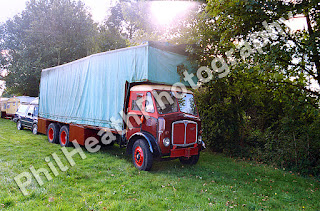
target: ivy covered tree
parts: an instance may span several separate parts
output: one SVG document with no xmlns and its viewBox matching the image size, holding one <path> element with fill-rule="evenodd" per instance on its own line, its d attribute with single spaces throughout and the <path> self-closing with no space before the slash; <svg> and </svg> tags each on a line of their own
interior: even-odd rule
<svg viewBox="0 0 320 211">
<path fill-rule="evenodd" d="M 199 19 L 197 27 L 195 27 L 188 41 L 192 43 L 196 43 L 201 47 L 197 49 L 197 59 L 200 64 L 209 65 L 211 61 L 209 57 L 217 57 L 222 56 L 231 68 L 241 63 L 247 65 L 248 69 L 254 69 L 258 64 L 260 70 L 266 71 L 280 77 L 279 72 L 283 73 L 284 78 L 283 82 L 296 86 L 314 95 L 320 96 L 319 92 L 309 89 L 305 86 L 304 82 L 308 82 L 314 80 L 319 86 L 320 64 L 320 42 L 319 37 L 320 33 L 319 26 L 320 5 L 318 1 L 314 0 L 292 1 L 279 1 L 275 0 L 267 1 L 254 0 L 238 1 L 237 0 L 231 1 L 227 0 L 223 1 L 209 0 L 206 9 L 202 14 Z M 286 21 L 295 19 L 297 15 L 305 17 L 306 25 L 304 29 L 293 31 L 286 25 Z"/>
<path fill-rule="evenodd" d="M 251 0 L 240 1 L 236 0 L 210 0 L 203 11 L 194 22 L 194 26 L 185 33 L 184 40 L 197 46 L 190 49 L 191 59 L 196 60 L 198 65 L 210 67 L 214 76 L 210 82 L 204 83 L 196 93 L 199 108 L 203 121 L 204 135 L 209 145 L 212 149 L 240 156 L 246 156 L 259 160 L 275 163 L 284 167 L 290 167 L 313 174 L 319 174 L 320 159 L 319 154 L 320 136 L 318 132 L 319 118 L 319 91 L 310 88 L 311 82 L 319 85 L 319 54 L 320 50 L 319 35 L 319 2 L 314 0 L 304 1 L 281 1 L 273 0 L 269 1 Z M 289 19 L 295 19 L 296 15 L 305 17 L 306 25 L 304 29 L 293 31 L 286 25 Z M 216 73 L 225 64 L 226 77 L 219 77 Z"/>
</svg>

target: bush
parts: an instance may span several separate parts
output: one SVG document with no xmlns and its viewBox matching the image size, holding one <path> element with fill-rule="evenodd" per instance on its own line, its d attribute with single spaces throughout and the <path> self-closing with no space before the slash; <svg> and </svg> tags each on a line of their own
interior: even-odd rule
<svg viewBox="0 0 320 211">
<path fill-rule="evenodd" d="M 287 168 L 308 175 L 320 175 L 320 118 L 317 98 L 313 98 L 297 88 L 288 85 L 278 86 L 277 89 L 259 84 L 253 91 L 251 83 L 249 87 L 241 79 L 236 83 L 230 83 L 230 79 L 223 79 L 211 82 L 197 91 L 195 93 L 198 108 L 202 119 L 203 137 L 210 149 L 214 151 L 226 153 L 231 156 L 245 157 L 259 161 L 274 164 L 282 168 Z"/>
</svg>

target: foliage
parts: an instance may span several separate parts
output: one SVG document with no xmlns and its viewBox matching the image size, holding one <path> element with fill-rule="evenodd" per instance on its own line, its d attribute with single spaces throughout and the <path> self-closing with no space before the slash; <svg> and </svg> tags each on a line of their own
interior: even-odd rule
<svg viewBox="0 0 320 211">
<path fill-rule="evenodd" d="M 304 1 L 300 4 L 287 1 L 270 1 L 248 0 L 244 1 L 230 0 L 220 1 L 212 0 L 207 3 L 206 10 L 198 17 L 197 26 L 187 33 L 187 38 L 199 47 L 191 49 L 194 54 L 190 57 L 200 65 L 211 66 L 211 62 L 215 57 L 223 58 L 227 63 L 231 72 L 226 78 L 215 78 L 211 82 L 203 84 L 196 94 L 199 108 L 203 120 L 204 136 L 212 149 L 237 156 L 242 156 L 287 167 L 309 174 L 320 174 L 320 168 L 319 148 L 320 138 L 318 130 L 319 114 L 319 92 L 310 89 L 310 79 L 314 79 L 318 85 L 319 67 L 317 63 L 319 59 L 319 41 L 317 37 L 319 33 L 319 5 L 317 1 Z M 291 11 L 292 16 L 299 14 L 307 15 L 307 29 L 296 31 L 290 30 L 280 18 L 288 19 Z M 275 26 L 275 22 L 279 28 L 274 29 L 266 28 L 266 24 Z M 268 42 L 261 42 L 267 36 Z"/>
<path fill-rule="evenodd" d="M 138 45 L 145 41 L 156 41 L 169 42 L 175 44 L 185 44 L 184 40 L 181 36 L 182 32 L 187 32 L 187 29 L 192 27 L 191 22 L 196 20 L 195 16 L 198 12 L 200 4 L 196 2 L 185 2 L 183 3 L 189 5 L 189 11 L 186 11 L 182 14 L 177 14 L 176 19 L 173 21 L 164 25 L 158 24 L 152 9 L 154 5 L 152 1 L 136 1 L 122 0 L 110 10 L 111 15 L 105 21 L 104 27 L 119 33 L 121 37 L 127 41 L 128 45 Z"/>
<path fill-rule="evenodd" d="M 110 15 L 106 20 L 104 26 L 109 29 L 117 33 L 125 40 L 130 44 L 135 44 L 133 45 L 139 44 L 143 41 L 150 40 L 147 38 L 151 38 L 153 33 L 156 31 L 152 23 L 152 17 L 150 9 L 150 5 L 148 2 L 140 1 L 119 1 L 115 6 L 111 8 Z"/>
<path fill-rule="evenodd" d="M 210 0 L 205 11 L 199 18 L 198 25 L 194 29 L 190 41 L 197 43 L 202 48 L 196 49 L 198 63 L 209 66 L 213 56 L 223 56 L 228 62 L 230 66 L 241 63 L 247 64 L 247 69 L 252 69 L 252 66 L 260 65 L 260 69 L 278 74 L 279 70 L 284 72 L 287 80 L 289 77 L 296 78 L 297 84 L 292 84 L 300 88 L 304 87 L 300 80 L 313 79 L 319 84 L 318 75 L 320 71 L 319 60 L 320 45 L 319 38 L 319 14 L 320 6 L 317 1 L 302 1 L 302 3 L 296 3 L 289 1 L 279 1 L 275 0 L 267 1 L 252 0 L 240 1 L 236 0 L 230 1 L 228 0 L 222 1 Z M 290 18 L 294 19 L 299 14 L 305 15 L 307 28 L 302 30 L 292 31 L 286 24 L 284 20 Z M 320 96 L 318 92 L 314 92 L 309 89 L 305 89 L 312 94 Z M 229 50 L 233 50 L 232 55 L 234 62 L 227 53 Z M 244 45 L 246 41 L 249 46 Z M 265 27 L 269 24 L 269 28 Z"/>
<path fill-rule="evenodd" d="M 89 54 L 91 50 L 90 37 L 93 36 L 95 29 L 91 16 L 87 12 L 83 3 L 69 0 L 32 0 L 27 3 L 26 8 L 22 13 L 7 21 L 4 25 L 4 29 L 2 49 L 8 51 L 10 66 L 7 68 L 8 74 L 5 78 L 6 84 L 14 93 L 25 94 L 33 96 L 37 96 L 40 76 L 40 71 L 45 68 L 55 66 L 81 58 Z"/>
<path fill-rule="evenodd" d="M 49 144 L 45 135 L 34 136 L 29 130 L 17 131 L 14 122 L 0 118 L 0 167 L 1 171 L 0 178 L 0 209 L 19 210 L 29 210 L 36 208 L 40 210 L 52 209 L 57 210 L 170 210 L 201 210 L 250 209 L 254 210 L 267 209 L 278 209 L 295 210 L 299 209 L 314 210 L 319 210 L 320 184 L 313 178 L 304 178 L 295 174 L 258 163 L 229 158 L 225 156 L 202 151 L 198 165 L 193 166 L 184 166 L 177 160 L 155 162 L 150 172 L 138 171 L 133 165 L 131 159 L 123 154 L 125 150 L 120 148 L 116 145 L 111 148 L 102 149 L 96 153 L 89 153 L 83 148 L 86 158 L 82 159 L 78 154 L 72 155 L 75 165 L 70 166 L 59 145 Z M 33 176 L 31 184 L 26 188 L 30 195 L 23 196 L 12 178 L 24 172 L 29 172 L 32 165 L 37 171 L 41 168 L 47 169 L 53 179 L 49 181 L 41 174 L 44 184 L 40 187 Z M 52 157 L 53 152 L 57 155 L 63 165 L 68 167 L 68 171 L 62 172 Z M 59 175 L 55 177 L 45 160 L 46 156 L 50 158 Z M 70 152 L 74 148 L 66 148 Z"/>
<path fill-rule="evenodd" d="M 319 129 L 319 110 L 316 103 L 318 99 L 311 97 L 305 92 L 289 84 L 273 81 L 265 81 L 253 73 L 233 73 L 227 78 L 214 80 L 206 86 L 199 89 L 196 93 L 197 104 L 202 118 L 202 124 L 205 140 L 213 151 L 223 152 L 234 156 L 249 157 L 256 160 L 275 164 L 279 166 L 291 168 L 306 174 L 319 175 L 320 158 L 319 155 L 320 138 Z"/>
</svg>

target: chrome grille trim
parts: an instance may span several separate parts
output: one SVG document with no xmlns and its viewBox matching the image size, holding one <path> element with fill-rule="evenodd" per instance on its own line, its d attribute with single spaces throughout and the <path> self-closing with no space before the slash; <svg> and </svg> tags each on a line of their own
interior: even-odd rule
<svg viewBox="0 0 320 211">
<path fill-rule="evenodd" d="M 172 126 L 171 141 L 172 145 L 181 146 L 185 147 L 186 146 L 195 145 L 193 144 L 197 143 L 198 133 L 198 126 L 197 122 L 192 121 L 188 120 L 181 120 L 179 121 L 174 122 L 173 121 Z M 174 125 L 179 123 L 183 123 L 184 125 L 185 130 L 184 133 L 185 133 L 184 136 L 184 144 L 174 144 Z M 196 126 L 196 138 L 195 142 L 187 144 L 186 142 L 187 136 L 186 137 L 187 129 L 187 125 L 190 123 L 195 124 Z"/>
</svg>

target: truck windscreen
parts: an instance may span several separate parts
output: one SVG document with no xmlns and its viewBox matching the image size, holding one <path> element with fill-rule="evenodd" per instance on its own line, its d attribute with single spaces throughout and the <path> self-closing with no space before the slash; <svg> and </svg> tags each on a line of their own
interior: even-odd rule
<svg viewBox="0 0 320 211">
<path fill-rule="evenodd" d="M 179 93 L 178 92 L 179 96 L 184 96 L 181 98 L 176 98 L 173 92 L 169 91 L 160 91 L 158 90 L 154 92 L 154 95 L 158 112 L 160 114 L 166 114 L 170 113 L 179 112 L 179 107 L 181 112 L 190 114 L 196 116 L 197 116 L 197 112 L 195 104 L 193 95 L 189 93 L 181 94 L 183 93 Z"/>
<path fill-rule="evenodd" d="M 165 114 L 177 112 L 179 111 L 178 109 L 178 105 L 177 100 L 173 93 L 170 91 L 162 91 L 158 90 L 154 92 L 155 102 L 156 100 L 156 106 L 159 114 Z"/>
<path fill-rule="evenodd" d="M 194 96 L 191 94 L 188 93 L 183 95 L 185 96 L 179 99 L 178 100 L 179 107 L 181 112 L 190 114 L 196 116 L 197 116 L 197 112 L 196 107 L 194 100 Z"/>
</svg>

